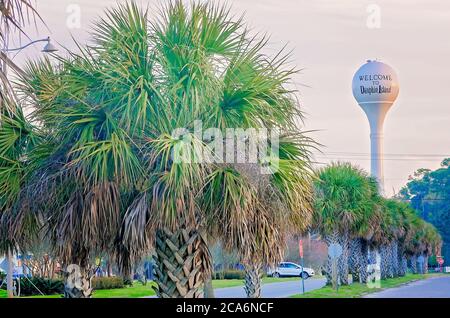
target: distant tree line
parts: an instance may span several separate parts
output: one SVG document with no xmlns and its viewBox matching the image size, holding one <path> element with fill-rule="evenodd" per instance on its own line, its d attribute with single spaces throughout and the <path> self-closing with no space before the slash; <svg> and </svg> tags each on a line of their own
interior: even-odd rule
<svg viewBox="0 0 450 318">
<path fill-rule="evenodd" d="M 411 205 L 416 211 L 418 215 L 435 226 L 439 232 L 443 240 L 442 252 L 446 265 L 450 264 L 450 158 L 446 158 L 441 162 L 441 167 L 435 170 L 425 169 L 420 169 L 416 171 L 407 184 L 401 191 L 399 195 L 401 199 L 409 201 Z"/>
</svg>

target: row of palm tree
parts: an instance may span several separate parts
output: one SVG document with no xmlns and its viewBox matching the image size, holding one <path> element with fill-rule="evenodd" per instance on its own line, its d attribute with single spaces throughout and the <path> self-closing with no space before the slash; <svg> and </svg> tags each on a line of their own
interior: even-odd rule
<svg viewBox="0 0 450 318">
<path fill-rule="evenodd" d="M 25 251 L 36 242 L 47 241 L 54 255 L 67 267 L 65 297 L 89 297 L 93 294 L 90 282 L 94 269 L 92 265 L 96 256 L 106 253 L 113 255 L 125 275 L 130 273 L 135 263 L 151 251 L 155 252 L 157 293 L 158 297 L 202 297 L 204 283 L 211 275 L 211 261 L 207 238 L 221 238 L 227 250 L 237 250 L 243 263 L 247 265 L 248 295 L 258 298 L 262 264 L 274 264 L 282 260 L 284 235 L 290 230 L 303 231 L 310 223 L 312 194 L 309 152 L 314 143 L 297 127 L 302 117 L 294 92 L 286 88 L 296 71 L 287 66 L 288 56 L 282 52 L 272 57 L 265 54 L 268 38 L 252 36 L 240 17 L 234 18 L 227 7 L 195 3 L 188 7 L 176 0 L 164 6 L 152 21 L 148 12 L 131 3 L 106 11 L 105 17 L 96 23 L 91 33 L 93 42 L 87 46 L 79 45 L 79 51 L 28 63 L 15 86 L 19 100 L 11 101 L 10 111 L 2 113 L 0 132 L 1 241 L 3 250 Z M 262 128 L 280 133 L 279 159 L 272 174 L 262 174 L 259 163 L 247 164 L 197 162 L 196 154 L 218 151 L 194 133 L 195 121 L 201 121 L 204 128 L 215 127 L 225 133 L 228 128 Z M 71 284 L 73 269 L 69 264 L 78 265 L 81 284 Z M 177 162 L 172 155 L 181 149 L 188 160 Z M 186 130 L 182 138 L 171 134 L 180 127 Z M 264 165 L 272 169 L 270 152 Z"/>
<path fill-rule="evenodd" d="M 368 268 L 375 263 L 379 254 L 381 279 L 391 278 L 406 275 L 408 261 L 413 273 L 423 273 L 427 271 L 428 257 L 433 254 L 438 256 L 442 241 L 436 229 L 430 224 L 421 219 L 407 203 L 392 199 L 382 198 L 379 194 L 376 180 L 360 169 L 348 163 L 335 163 L 318 171 L 315 183 L 315 197 L 312 229 L 321 234 L 327 244 L 337 243 L 342 246 L 343 251 L 338 260 L 338 271 L 341 284 L 349 284 L 348 278 L 351 273 L 354 282 L 366 283 L 370 280 Z M 332 282 L 331 260 L 329 257 L 325 270 L 328 283 Z"/>
</svg>

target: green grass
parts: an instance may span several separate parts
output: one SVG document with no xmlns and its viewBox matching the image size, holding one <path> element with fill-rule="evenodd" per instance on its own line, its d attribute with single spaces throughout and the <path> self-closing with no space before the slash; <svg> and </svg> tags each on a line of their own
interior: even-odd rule
<svg viewBox="0 0 450 318">
<path fill-rule="evenodd" d="M 423 279 L 428 278 L 436 274 L 428 274 L 424 275 L 416 274 L 407 274 L 406 276 L 384 280 L 381 280 L 381 288 L 370 288 L 365 284 L 356 283 L 346 286 L 341 286 L 337 292 L 330 286 L 326 286 L 320 289 L 315 290 L 302 294 L 291 296 L 291 298 L 357 298 L 370 293 L 381 291 L 381 290 L 395 287 L 414 281 Z"/>
<path fill-rule="evenodd" d="M 94 291 L 93 298 L 139 298 L 149 296 L 153 296 L 156 294 L 152 288 L 153 282 L 150 282 L 145 286 L 138 282 L 134 282 L 133 286 L 117 289 L 98 290 Z M 244 280 L 238 279 L 232 279 L 228 280 L 213 280 L 213 288 L 222 288 L 242 286 L 244 285 Z M 262 281 L 264 285 L 266 284 L 289 281 L 299 280 L 300 279 L 295 277 L 291 278 L 280 278 L 264 277 Z M 22 297 L 25 298 L 61 298 L 61 295 L 46 295 L 44 296 L 39 295 L 35 296 Z M 7 295 L 5 290 L 0 290 L 0 298 L 6 298 Z"/>
<path fill-rule="evenodd" d="M 223 280 L 213 280 L 213 288 L 223 288 L 232 287 L 243 286 L 244 284 L 244 280 L 240 279 L 225 279 Z M 265 284 L 275 283 L 282 282 L 300 280 L 298 277 L 281 278 L 265 277 L 262 279 L 262 283 Z"/>
<path fill-rule="evenodd" d="M 139 298 L 149 296 L 154 296 L 155 294 L 154 289 L 153 291 L 152 286 L 157 284 L 152 282 L 148 282 L 146 286 L 145 286 L 140 283 L 134 283 L 133 286 L 117 289 L 98 290 L 94 291 L 93 298 Z"/>
</svg>

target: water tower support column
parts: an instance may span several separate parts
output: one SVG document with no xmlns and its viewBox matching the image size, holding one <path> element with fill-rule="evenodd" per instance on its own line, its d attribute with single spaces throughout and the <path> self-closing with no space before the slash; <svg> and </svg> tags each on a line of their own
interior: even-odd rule
<svg viewBox="0 0 450 318">
<path fill-rule="evenodd" d="M 384 137 L 383 130 L 384 122 L 387 113 L 392 105 L 391 103 L 378 103 L 375 105 L 371 103 L 364 104 L 360 104 L 366 114 L 369 121 L 370 127 L 371 155 L 371 175 L 377 179 L 379 188 L 380 194 L 384 195 L 384 166 L 383 168 L 384 152 L 383 141 Z"/>
</svg>

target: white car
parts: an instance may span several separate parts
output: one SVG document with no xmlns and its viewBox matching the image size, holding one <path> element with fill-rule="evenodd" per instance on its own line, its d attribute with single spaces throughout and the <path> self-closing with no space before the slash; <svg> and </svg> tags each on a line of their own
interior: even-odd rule
<svg viewBox="0 0 450 318">
<path fill-rule="evenodd" d="M 278 267 L 273 269 L 269 269 L 267 273 L 269 276 L 276 277 L 291 277 L 295 276 L 299 277 L 308 278 L 315 275 L 314 270 L 306 267 L 302 268 L 302 266 L 291 262 L 281 262 Z"/>
</svg>

